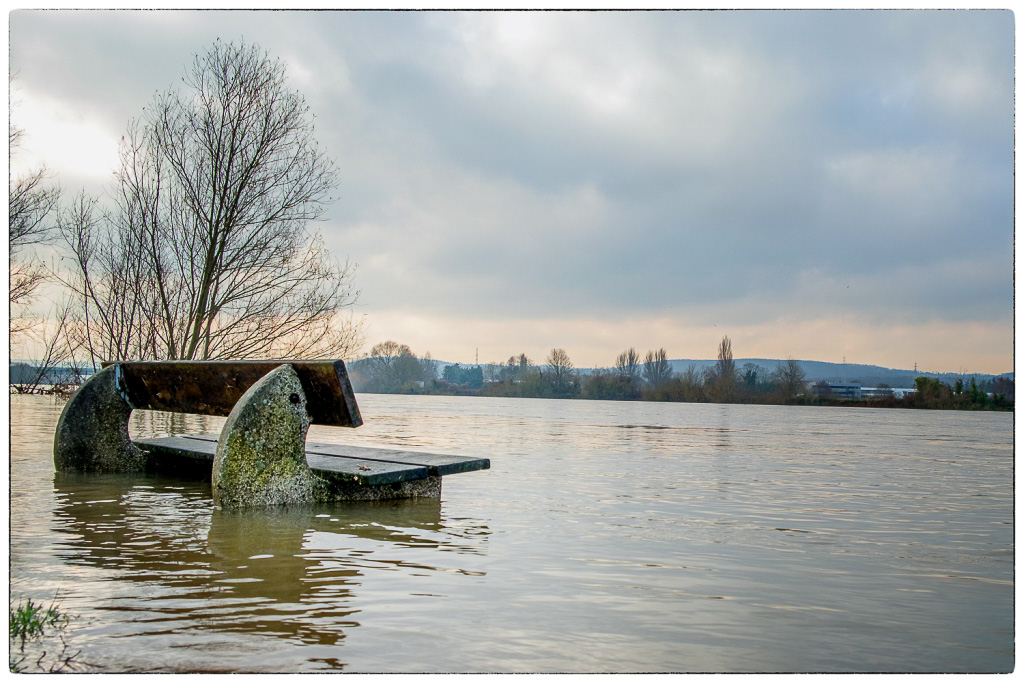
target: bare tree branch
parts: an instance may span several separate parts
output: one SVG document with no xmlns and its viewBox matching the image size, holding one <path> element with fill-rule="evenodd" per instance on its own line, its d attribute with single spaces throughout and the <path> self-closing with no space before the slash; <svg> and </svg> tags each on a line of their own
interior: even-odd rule
<svg viewBox="0 0 1024 683">
<path fill-rule="evenodd" d="M 9 238 L 10 332 L 12 342 L 31 328 L 33 324 L 29 308 L 33 302 L 40 286 L 47 279 L 48 271 L 35 255 L 25 255 L 25 248 L 49 242 L 53 236 L 52 216 L 60 198 L 60 188 L 46 186 L 47 173 L 44 167 L 27 175 L 11 179 L 9 186 Z M 19 147 L 24 131 L 9 125 L 9 145 L 12 153 Z"/>
<path fill-rule="evenodd" d="M 616 370 L 618 374 L 635 380 L 639 375 L 640 358 L 634 347 L 632 347 L 627 350 L 622 352 L 617 358 L 616 363 Z"/>
<path fill-rule="evenodd" d="M 299 94 L 287 88 L 284 65 L 252 46 L 216 42 L 207 53 L 198 55 L 183 80 L 183 89 L 163 92 L 128 129 L 120 147 L 119 189 L 112 209 L 96 218 L 82 206 L 64 214 L 60 229 L 73 254 L 74 277 L 65 278 L 82 303 L 89 348 L 94 358 L 165 358 L 178 359 L 300 356 L 305 357 L 348 357 L 362 345 L 361 327 L 354 318 L 338 315 L 357 301 L 353 266 L 333 260 L 310 223 L 320 218 L 336 180 L 336 168 L 316 145 L 309 109 Z"/>
<path fill-rule="evenodd" d="M 663 347 L 656 351 L 650 351 L 646 354 L 643 366 L 643 376 L 646 382 L 652 387 L 658 387 L 671 378 L 672 373 L 671 366 L 667 359 L 667 352 Z"/>
</svg>

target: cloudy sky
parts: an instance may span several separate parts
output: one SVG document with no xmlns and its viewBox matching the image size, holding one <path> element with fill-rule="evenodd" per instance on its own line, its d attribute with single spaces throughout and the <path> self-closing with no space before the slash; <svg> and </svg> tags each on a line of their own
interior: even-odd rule
<svg viewBox="0 0 1024 683">
<path fill-rule="evenodd" d="M 116 166 L 117 140 L 155 94 L 176 84 L 194 55 L 216 40 L 254 42 L 286 62 L 289 79 L 315 113 L 318 139 L 342 171 L 334 202 L 319 227 L 333 253 L 356 262 L 368 345 L 390 338 L 449 362 L 501 361 L 521 351 L 541 363 L 553 346 L 565 347 L 576 366 L 608 366 L 623 348 L 666 349 L 670 358 L 712 358 L 723 335 L 730 335 L 736 357 L 795 358 L 939 371 L 1004 372 L 1013 369 L 1013 14 L 1007 11 L 516 12 L 17 11 L 9 15 L 13 121 L 27 132 L 23 151 L 14 159 L 13 172 L 43 160 L 66 190 L 103 190 Z"/>
</svg>

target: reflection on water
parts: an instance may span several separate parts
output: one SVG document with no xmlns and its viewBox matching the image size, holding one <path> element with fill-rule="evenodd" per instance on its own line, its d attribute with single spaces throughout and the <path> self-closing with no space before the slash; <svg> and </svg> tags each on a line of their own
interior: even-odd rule
<svg viewBox="0 0 1024 683">
<path fill-rule="evenodd" d="M 54 473 L 50 448 L 60 405 L 45 397 L 11 397 L 11 597 L 45 600 L 59 589 L 66 608 L 79 616 L 68 633 L 83 659 L 112 671 L 604 672 L 609 671 L 1005 671 L 1013 668 L 1012 421 L 1000 414 L 426 397 L 360 396 L 365 426 L 357 430 L 312 428 L 310 438 L 491 457 L 491 471 L 446 477 L 442 500 L 344 504 L 228 512 L 213 507 L 209 482 L 166 477 Z M 130 429 L 135 437 L 218 430 L 224 419 L 136 412 Z"/>
<path fill-rule="evenodd" d="M 226 418 L 222 417 L 194 414 L 170 413 L 153 411 L 139 410 L 133 412 L 130 423 L 130 430 L 132 438 L 151 438 L 184 434 L 191 434 L 219 432 Z"/>
<path fill-rule="evenodd" d="M 50 509 L 36 508 L 27 528 L 12 532 L 12 592 L 33 596 L 59 589 L 66 608 L 90 616 L 75 623 L 72 637 L 86 660 L 109 670 L 150 671 L 239 671 L 343 669 L 347 664 L 336 655 L 346 636 L 360 626 L 357 600 L 371 576 L 389 572 L 414 577 L 439 573 L 482 578 L 487 573 L 447 561 L 461 555 L 485 555 L 489 531 L 484 523 L 466 518 L 443 520 L 440 500 L 406 500 L 334 505 L 310 505 L 242 512 L 220 510 L 213 505 L 209 483 L 151 474 L 118 475 L 53 472 L 49 440 L 34 439 L 43 425 L 52 432 L 61 405 L 36 396 L 34 405 L 23 405 L 12 428 L 12 461 L 21 476 L 11 476 L 20 497 L 49 499 Z M 133 437 L 219 431 L 224 418 L 135 411 L 130 427 Z M 42 547 L 34 541 L 40 534 L 48 540 Z M 40 487 L 43 478 L 51 479 L 52 487 Z"/>
<path fill-rule="evenodd" d="M 448 568 L 381 556 L 375 549 L 389 545 L 480 554 L 488 531 L 481 526 L 448 529 L 442 521 L 438 500 L 377 502 L 353 507 L 301 506 L 244 513 L 214 509 L 206 487 L 191 482 L 110 475 L 57 474 L 53 477 L 57 503 L 51 525 L 60 557 L 70 567 L 83 566 L 102 570 L 121 582 L 136 584 L 136 599 L 126 603 L 96 605 L 96 609 L 120 613 L 133 624 L 133 637 L 158 636 L 187 628 L 192 635 L 242 633 L 272 636 L 305 645 L 336 646 L 348 631 L 359 626 L 358 611 L 352 601 L 365 573 L 396 568 L 438 573 Z"/>
</svg>

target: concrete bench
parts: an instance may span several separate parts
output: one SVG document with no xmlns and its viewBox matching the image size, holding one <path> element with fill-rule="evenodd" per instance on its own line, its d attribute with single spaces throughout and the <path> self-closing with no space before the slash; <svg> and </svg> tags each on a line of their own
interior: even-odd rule
<svg viewBox="0 0 1024 683">
<path fill-rule="evenodd" d="M 153 469 L 211 477 L 215 503 L 226 509 L 296 503 L 422 497 L 440 498 L 441 476 L 489 468 L 489 459 L 332 444 L 305 443 L 309 424 L 357 428 L 363 422 L 342 360 L 334 361 L 164 361 L 107 363 L 70 398 L 58 421 L 54 444 L 54 462 L 58 471 L 107 472 L 134 472 Z M 220 434 L 201 434 L 131 440 L 127 427 L 133 408 L 228 417 Z"/>
</svg>

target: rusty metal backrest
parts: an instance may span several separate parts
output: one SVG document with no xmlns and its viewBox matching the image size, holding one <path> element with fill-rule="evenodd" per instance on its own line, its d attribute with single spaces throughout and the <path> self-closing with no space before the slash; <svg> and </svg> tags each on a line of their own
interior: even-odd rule
<svg viewBox="0 0 1024 683">
<path fill-rule="evenodd" d="M 249 361 L 160 361 L 104 362 L 102 367 L 119 366 L 118 390 L 132 408 L 223 416 L 228 416 L 245 391 L 268 373 L 285 363 L 291 365 L 297 373 L 307 400 L 307 412 L 312 423 L 333 426 L 358 427 L 363 423 L 344 364 L 341 360 L 310 361 L 290 360 Z"/>
</svg>

